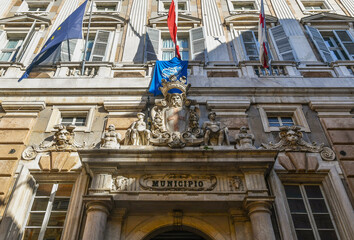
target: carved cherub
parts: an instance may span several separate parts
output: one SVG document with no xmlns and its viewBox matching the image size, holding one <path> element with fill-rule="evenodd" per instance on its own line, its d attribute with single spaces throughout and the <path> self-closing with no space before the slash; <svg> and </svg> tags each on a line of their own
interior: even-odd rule
<svg viewBox="0 0 354 240">
<path fill-rule="evenodd" d="M 120 146 L 119 142 L 122 140 L 120 133 L 116 132 L 115 130 L 115 126 L 114 124 L 110 124 L 107 131 L 103 132 L 101 139 L 101 148 L 110 149 L 118 149 Z"/>
</svg>

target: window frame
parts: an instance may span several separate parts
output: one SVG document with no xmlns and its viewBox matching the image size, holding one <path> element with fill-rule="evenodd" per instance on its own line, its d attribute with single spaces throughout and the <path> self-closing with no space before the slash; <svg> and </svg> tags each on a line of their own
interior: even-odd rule
<svg viewBox="0 0 354 240">
<path fill-rule="evenodd" d="M 6 61 L 4 61 L 0 60 L 1 63 L 8 62 L 15 62 L 16 59 L 15 58 L 21 47 L 25 39 L 26 38 L 21 38 L 7 37 L 5 44 L 4 42 L 4 47 L 0 49 L 0 54 L 5 53 L 11 52 L 11 54 L 8 60 Z M 12 39 L 19 40 L 14 48 L 6 48 L 7 45 L 11 39 Z"/>
<path fill-rule="evenodd" d="M 56 194 L 59 186 L 59 184 L 72 184 L 72 186 L 70 194 L 68 197 L 64 197 L 69 199 L 69 203 L 67 208 L 65 211 L 66 214 L 64 222 L 62 227 L 53 227 L 55 228 L 64 230 L 66 225 L 67 217 L 69 214 L 70 205 L 72 204 L 72 197 L 74 193 L 75 185 L 75 181 L 59 181 L 61 182 L 55 181 L 55 182 L 46 180 L 48 181 L 41 181 L 37 182 L 37 183 L 34 190 L 29 207 L 29 209 L 26 215 L 21 238 L 22 240 L 24 236 L 26 229 L 40 229 L 39 237 L 38 239 L 42 240 L 44 237 L 45 232 L 48 228 L 48 224 L 50 219 L 51 214 L 57 212 L 65 212 L 63 211 L 59 211 L 53 210 L 53 206 L 54 202 L 57 198 Z M 34 202 L 36 198 L 43 198 L 47 196 L 37 196 L 37 192 L 40 184 L 53 184 L 49 197 L 46 209 L 45 211 L 32 211 L 32 209 Z M 44 212 L 44 216 L 43 218 L 42 225 L 37 227 L 36 226 L 32 226 L 28 227 L 27 224 L 31 213 L 33 213 L 33 212 L 37 213 L 38 212 Z M 59 196 L 59 198 L 64 198 L 60 196 Z"/>
<path fill-rule="evenodd" d="M 235 14 L 244 13 L 258 13 L 260 11 L 260 7 L 258 3 L 258 1 L 254 0 L 227 0 L 228 10 L 229 8 L 229 13 L 233 15 Z M 243 4 L 241 3 L 248 4 L 253 4 L 254 8 L 255 9 L 249 10 L 238 10 L 234 8 L 234 3 L 239 4 Z"/>
<path fill-rule="evenodd" d="M 292 216 L 292 214 L 288 201 L 289 198 L 286 196 L 285 187 L 287 185 L 299 186 L 299 187 L 301 194 L 302 199 L 306 209 L 306 214 L 308 217 L 315 240 L 321 240 L 318 230 L 311 207 L 309 202 L 309 198 L 306 193 L 305 186 L 318 186 L 320 189 L 322 196 L 322 198 L 325 203 L 326 208 L 330 217 L 333 228 L 335 232 L 338 239 L 339 240 L 341 239 L 339 234 L 338 229 L 329 204 L 324 191 L 321 183 L 312 182 L 306 183 L 285 182 L 287 181 L 283 182 L 282 183 L 283 191 L 284 191 L 286 211 L 287 211 L 288 215 L 291 220 L 291 226 L 294 230 L 295 234 L 295 238 L 299 240 L 301 240 L 297 238 L 296 230 Z"/>
<path fill-rule="evenodd" d="M 85 126 L 76 126 L 75 130 L 73 131 L 80 132 L 91 132 L 96 106 L 91 105 L 89 106 L 59 106 L 55 105 L 57 106 L 53 106 L 51 115 L 47 126 L 45 132 L 55 132 L 54 126 L 60 124 L 62 116 L 72 116 L 76 114 L 77 117 L 84 116 L 86 116 L 86 121 Z"/>
<path fill-rule="evenodd" d="M 171 3 L 171 0 L 158 0 L 158 14 L 160 15 L 164 15 L 168 14 L 169 9 L 165 9 L 164 7 L 164 3 Z M 190 0 L 179 0 L 178 3 L 185 3 L 186 5 L 186 10 L 178 10 L 179 13 L 189 14 L 190 12 Z"/>
<path fill-rule="evenodd" d="M 96 1 L 92 1 L 93 6 L 92 7 L 92 12 L 97 14 L 112 13 L 120 13 L 122 5 L 122 0 L 106 1 L 108 0 L 94 0 Z M 115 10 L 101 11 L 97 9 L 97 3 L 102 4 L 106 4 L 108 5 L 113 4 L 111 5 L 115 4 Z M 87 11 L 89 11 L 90 8 L 89 7 Z"/>
<path fill-rule="evenodd" d="M 267 132 L 276 132 L 280 131 L 279 127 L 270 127 L 268 120 L 269 115 L 273 115 L 273 117 L 275 113 L 280 116 L 281 115 L 290 115 L 294 121 L 294 125 L 300 126 L 301 127 L 301 131 L 307 132 L 311 132 L 308 124 L 304 114 L 302 110 L 302 105 L 296 104 L 290 104 L 286 105 L 280 104 L 258 104 L 257 107 L 258 108 L 262 123 L 264 131 Z"/>
<path fill-rule="evenodd" d="M 330 12 L 334 10 L 330 3 L 329 4 L 328 0 L 296 0 L 300 8 L 304 14 L 314 14 L 324 12 Z M 306 9 L 306 4 L 310 4 L 312 3 L 316 4 L 317 3 L 321 4 L 327 8 L 324 9 L 315 9 L 309 10 L 311 9 Z M 305 6 L 304 4 L 305 2 Z"/>
<path fill-rule="evenodd" d="M 159 59 L 163 60 L 163 52 L 166 51 L 170 52 L 174 52 L 176 50 L 173 48 L 164 48 L 163 45 L 164 39 L 168 38 L 168 39 L 172 41 L 170 37 L 169 32 L 163 31 L 161 31 L 160 45 L 161 47 L 161 53 L 159 57 Z M 189 32 L 182 32 L 178 34 L 177 39 L 177 43 L 178 41 L 179 37 L 183 37 L 183 39 L 187 39 L 188 43 L 188 48 L 182 48 L 181 45 L 179 50 L 181 54 L 182 51 L 188 51 L 188 59 L 183 59 L 181 60 L 188 61 L 189 61 L 191 57 L 190 46 L 190 39 Z M 182 57 L 182 54 L 181 55 Z"/>
<path fill-rule="evenodd" d="M 25 14 L 27 13 L 35 15 L 47 15 L 49 12 L 53 4 L 54 0 L 41 1 L 37 0 L 24 0 L 20 6 L 17 12 L 17 14 Z M 30 11 L 31 5 L 46 6 L 46 9 L 43 11 Z"/>
</svg>

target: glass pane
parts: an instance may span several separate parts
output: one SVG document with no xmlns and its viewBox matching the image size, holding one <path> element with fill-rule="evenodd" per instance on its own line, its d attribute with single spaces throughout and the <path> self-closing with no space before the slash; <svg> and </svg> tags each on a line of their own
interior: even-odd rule
<svg viewBox="0 0 354 240">
<path fill-rule="evenodd" d="M 25 229 L 24 233 L 24 237 L 23 240 L 37 240 L 40 232 L 40 229 Z"/>
<path fill-rule="evenodd" d="M 286 194 L 287 197 L 290 198 L 302 198 L 301 192 L 299 186 L 297 185 L 284 185 L 285 190 Z"/>
<path fill-rule="evenodd" d="M 33 201 L 32 209 L 30 210 L 35 211 L 46 211 L 49 199 L 49 197 L 47 198 L 35 198 L 34 203 Z"/>
<path fill-rule="evenodd" d="M 37 190 L 36 195 L 37 196 L 50 196 L 52 190 L 53 184 L 40 184 Z"/>
<path fill-rule="evenodd" d="M 170 51 L 163 51 L 162 56 L 162 60 L 171 60 L 174 56 L 174 52 Z"/>
<path fill-rule="evenodd" d="M 18 39 L 14 40 L 15 39 L 11 40 L 11 38 L 6 45 L 7 46 L 4 48 L 11 49 L 17 48 L 16 47 L 19 41 Z"/>
<path fill-rule="evenodd" d="M 257 48 L 257 47 L 255 43 L 246 43 L 244 44 L 245 46 L 247 55 L 254 55 L 252 56 L 258 55 Z"/>
<path fill-rule="evenodd" d="M 163 39 L 163 48 L 174 48 L 174 44 L 172 40 L 170 39 Z"/>
<path fill-rule="evenodd" d="M 319 233 L 321 240 L 336 240 L 338 239 L 336 234 L 334 230 L 320 230 Z"/>
<path fill-rule="evenodd" d="M 277 117 L 268 117 L 269 126 L 272 127 L 279 127 L 280 125 L 279 121 Z"/>
<path fill-rule="evenodd" d="M 63 226 L 64 224 L 65 219 L 66 215 L 66 212 L 62 213 L 64 212 L 52 212 L 49 219 L 48 225 L 49 227 L 52 226 Z"/>
<path fill-rule="evenodd" d="M 44 240 L 60 240 L 63 229 L 59 228 L 47 228 L 45 233 Z"/>
<path fill-rule="evenodd" d="M 187 51 L 182 51 L 181 54 L 182 60 L 189 60 L 189 52 Z"/>
<path fill-rule="evenodd" d="M 315 213 L 328 213 L 328 211 L 325 203 L 324 200 L 310 199 L 309 201 L 311 208 L 312 212 Z"/>
<path fill-rule="evenodd" d="M 75 125 L 78 126 L 85 126 L 86 120 L 86 118 L 84 117 L 77 117 L 76 120 Z"/>
<path fill-rule="evenodd" d="M 53 207 L 52 210 L 55 211 L 66 211 L 68 208 L 69 203 L 70 199 L 64 199 L 56 198 L 53 203 Z"/>
<path fill-rule="evenodd" d="M 61 124 L 66 125 L 72 124 L 73 122 L 73 117 L 63 117 L 61 123 Z"/>
<path fill-rule="evenodd" d="M 329 214 L 314 214 L 314 218 L 316 223 L 317 228 L 320 229 L 334 229 L 331 219 Z"/>
<path fill-rule="evenodd" d="M 186 3 L 178 3 L 178 10 L 186 10 Z"/>
<path fill-rule="evenodd" d="M 44 217 L 45 213 L 30 213 L 29 219 L 27 225 L 28 226 L 42 226 L 42 224 Z"/>
<path fill-rule="evenodd" d="M 298 238 L 298 240 L 315 240 L 313 233 L 311 230 L 296 230 L 296 234 Z"/>
<path fill-rule="evenodd" d="M 292 214 L 292 216 L 295 228 L 300 228 L 311 229 L 311 225 L 308 217 L 307 214 Z"/>
<path fill-rule="evenodd" d="M 178 37 L 177 42 L 181 49 L 182 48 L 188 48 L 189 47 L 188 44 L 188 40 L 185 38 L 179 38 Z"/>
<path fill-rule="evenodd" d="M 293 119 L 290 117 L 281 117 L 283 127 L 284 126 L 290 126 L 294 125 Z"/>
<path fill-rule="evenodd" d="M 305 185 L 306 194 L 308 198 L 323 198 L 323 197 L 320 187 L 317 185 Z"/>
<path fill-rule="evenodd" d="M 12 54 L 12 52 L 4 52 L 0 54 L 0 61 L 9 61 Z"/>
<path fill-rule="evenodd" d="M 56 193 L 56 197 L 61 196 L 63 196 L 70 197 L 73 185 L 74 184 L 59 184 L 58 189 Z"/>
<path fill-rule="evenodd" d="M 288 199 L 288 203 L 289 203 L 290 210 L 293 214 L 293 212 L 297 212 L 306 213 L 307 212 L 303 201 L 302 199 Z"/>
</svg>

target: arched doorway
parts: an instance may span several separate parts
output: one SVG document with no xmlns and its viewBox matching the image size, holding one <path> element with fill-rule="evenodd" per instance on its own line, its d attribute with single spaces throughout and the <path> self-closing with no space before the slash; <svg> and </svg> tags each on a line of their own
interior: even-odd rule
<svg viewBox="0 0 354 240">
<path fill-rule="evenodd" d="M 174 229 L 171 227 L 166 227 L 159 229 L 148 235 L 144 240 L 209 240 L 211 239 L 198 230 L 188 227 L 184 227 L 179 230 Z"/>
</svg>

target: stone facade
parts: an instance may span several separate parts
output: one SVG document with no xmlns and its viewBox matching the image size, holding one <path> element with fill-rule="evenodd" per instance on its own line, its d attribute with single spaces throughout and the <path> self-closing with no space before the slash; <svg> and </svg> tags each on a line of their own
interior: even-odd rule
<svg viewBox="0 0 354 240">
<path fill-rule="evenodd" d="M 83 39 L 64 42 L 56 58 L 34 69 L 28 79 L 17 81 L 49 36 L 83 1 L 74 0 L 38 1 L 0 0 L 0 198 L 0 239 L 89 239 L 154 240 L 175 235 L 186 239 L 223 240 L 247 240 L 354 239 L 354 120 L 353 116 L 354 102 L 354 13 L 352 0 L 264 0 L 271 54 L 273 58 L 271 71 L 261 68 L 258 60 L 257 31 L 260 0 L 179 0 L 179 39 L 183 57 L 189 59 L 187 80 L 172 77 L 162 85 L 162 96 L 154 96 L 148 92 L 156 60 L 168 59 L 172 56 L 167 25 L 168 0 L 94 0 L 89 37 L 89 53 L 83 73 L 81 67 Z M 87 36 L 90 2 L 83 23 L 83 31 Z M 170 93 L 169 89 L 178 89 L 180 93 Z"/>
</svg>

